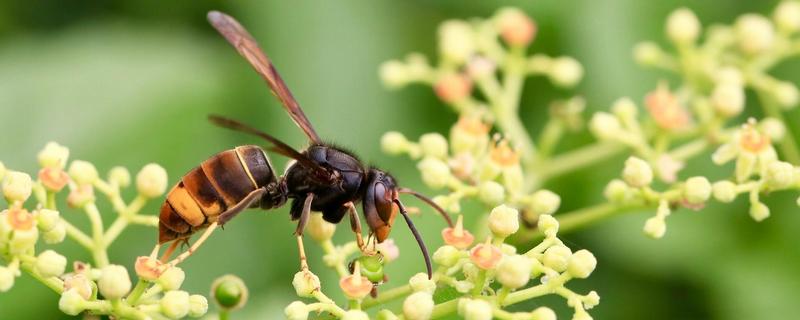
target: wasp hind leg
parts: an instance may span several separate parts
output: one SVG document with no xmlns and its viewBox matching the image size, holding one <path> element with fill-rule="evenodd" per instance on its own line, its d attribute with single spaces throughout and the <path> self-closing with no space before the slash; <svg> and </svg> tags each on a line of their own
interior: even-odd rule
<svg viewBox="0 0 800 320">
<path fill-rule="evenodd" d="M 314 193 L 309 193 L 304 200 L 303 206 L 300 213 L 298 221 L 297 227 L 294 233 L 296 237 L 298 245 L 300 264 L 301 270 L 307 270 L 309 269 L 305 252 L 304 247 L 303 236 L 303 232 L 310 215 L 311 207 L 314 197 Z"/>
<path fill-rule="evenodd" d="M 243 199 L 235 205 L 219 215 L 217 221 L 212 222 L 201 235 L 199 239 L 184 252 L 168 263 L 169 266 L 174 266 L 182 262 L 194 253 L 207 239 L 216 228 L 221 226 L 254 203 L 254 202 L 259 200 L 266 190 L 262 187 L 251 192 Z M 174 250 L 173 246 L 177 246 L 177 241 L 169 247 Z M 189 243 L 187 238 L 185 243 Z M 171 253 L 168 248 L 168 253 Z"/>
</svg>

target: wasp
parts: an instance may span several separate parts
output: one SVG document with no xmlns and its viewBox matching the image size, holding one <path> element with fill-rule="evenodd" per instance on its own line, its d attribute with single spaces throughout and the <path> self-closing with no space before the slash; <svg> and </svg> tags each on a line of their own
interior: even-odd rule
<svg viewBox="0 0 800 320">
<path fill-rule="evenodd" d="M 238 121 L 215 115 L 208 116 L 214 125 L 258 136 L 269 145 L 265 148 L 253 145 L 241 146 L 216 154 L 188 172 L 169 192 L 160 210 L 158 243 L 154 255 L 162 244 L 172 242 L 161 260 L 165 263 L 179 243 L 188 243 L 188 238 L 196 232 L 204 230 L 201 236 L 187 250 L 170 261 L 169 265 L 180 263 L 196 251 L 215 229 L 224 225 L 247 208 L 275 209 L 291 201 L 290 216 L 297 224 L 294 232 L 298 245 L 301 269 L 308 269 L 303 243 L 303 231 L 311 211 L 321 212 L 324 220 L 338 224 L 347 214 L 359 247 L 363 253 L 375 254 L 364 241 L 356 205 L 361 202 L 370 237 L 380 244 L 388 237 L 399 210 L 422 251 L 429 277 L 431 273 L 430 257 L 423 241 L 399 198 L 400 194 L 413 195 L 431 206 L 442 215 L 451 227 L 452 222 L 444 211 L 430 199 L 410 189 L 399 187 L 396 179 L 381 169 L 365 166 L 353 153 L 322 141 L 273 64 L 246 29 L 232 17 L 217 11 L 212 11 L 207 14 L 209 22 L 250 64 L 264 80 L 295 123 L 309 139 L 309 145 L 304 151 L 298 151 L 275 137 Z M 294 159 L 283 175 L 276 174 L 266 150 Z"/>
</svg>

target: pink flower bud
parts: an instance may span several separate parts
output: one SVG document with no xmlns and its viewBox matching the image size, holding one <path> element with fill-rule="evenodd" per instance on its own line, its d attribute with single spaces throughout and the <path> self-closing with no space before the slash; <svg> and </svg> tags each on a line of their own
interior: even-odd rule
<svg viewBox="0 0 800 320">
<path fill-rule="evenodd" d="M 25 231 L 29 230 L 33 228 L 35 224 L 35 216 L 29 213 L 26 209 L 14 206 L 8 210 L 6 218 L 11 228 L 17 231 Z"/>
<path fill-rule="evenodd" d="M 499 248 L 495 247 L 490 242 L 488 238 L 486 243 L 478 244 L 471 250 L 470 255 L 470 259 L 479 267 L 483 269 L 492 269 L 496 267 L 499 263 L 502 258 L 502 253 Z"/>
<path fill-rule="evenodd" d="M 645 101 L 648 110 L 658 126 L 663 129 L 669 130 L 682 129 L 691 123 L 691 117 L 687 110 L 680 104 L 677 98 L 669 89 L 665 84 L 660 84 L 657 89 L 646 96 Z"/>
<path fill-rule="evenodd" d="M 69 181 L 69 177 L 67 173 L 63 171 L 63 169 L 56 167 L 45 167 L 40 170 L 38 175 L 39 179 L 44 187 L 48 190 L 54 192 L 60 192 Z"/>
<path fill-rule="evenodd" d="M 461 101 L 470 96 L 472 88 L 472 84 L 469 78 L 464 75 L 458 74 L 448 74 L 439 79 L 434 86 L 435 93 L 441 100 L 447 103 L 453 103 Z"/>
<path fill-rule="evenodd" d="M 145 256 L 141 256 L 136 259 L 135 266 L 135 271 L 138 277 L 147 281 L 154 281 L 159 278 L 166 268 L 161 261 L 156 258 Z"/>
<path fill-rule="evenodd" d="M 459 214 L 456 224 L 454 228 L 445 228 L 442 232 L 442 236 L 446 244 L 450 245 L 459 249 L 463 249 L 467 248 L 471 245 L 474 240 L 474 236 L 468 231 L 463 228 L 463 216 Z"/>
<path fill-rule="evenodd" d="M 502 39 L 507 43 L 514 46 L 524 46 L 529 44 L 534 38 L 537 31 L 537 27 L 534 21 L 523 12 L 521 10 L 513 8 L 504 8 L 499 11 L 496 16 L 496 23 Z"/>
<path fill-rule="evenodd" d="M 368 295 L 373 289 L 373 283 L 361 275 L 360 268 L 357 261 L 354 267 L 354 271 L 352 275 L 349 275 L 342 278 L 339 283 L 340 287 L 346 296 L 351 299 L 358 300 L 362 299 Z"/>
</svg>

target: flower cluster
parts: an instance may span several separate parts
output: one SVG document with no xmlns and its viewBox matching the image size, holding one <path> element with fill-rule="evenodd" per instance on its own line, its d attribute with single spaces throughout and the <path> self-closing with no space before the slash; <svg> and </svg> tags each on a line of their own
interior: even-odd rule
<svg viewBox="0 0 800 320">
<path fill-rule="evenodd" d="M 96 168 L 89 162 L 80 160 L 68 161 L 70 150 L 51 141 L 37 156 L 40 167 L 36 181 L 25 173 L 8 170 L 0 163 L 0 176 L 3 194 L 8 203 L 8 208 L 0 212 L 0 258 L 9 264 L 0 267 L 0 293 L 10 290 L 18 276 L 25 272 L 60 295 L 59 309 L 70 316 L 84 313 L 134 319 L 199 317 L 205 314 L 208 306 L 206 298 L 200 295 L 191 295 L 180 289 L 185 277 L 184 272 L 179 268 L 160 269 L 157 261 L 143 257 L 136 261 L 135 268 L 140 281 L 134 286 L 128 271 L 125 267 L 111 263 L 108 258 L 108 250 L 121 233 L 131 224 L 158 226 L 158 217 L 138 214 L 148 200 L 163 195 L 167 186 L 167 174 L 163 168 L 155 164 L 148 164 L 139 171 L 134 180 L 128 170 L 122 167 L 114 167 L 109 171 L 106 179 L 101 178 Z M 66 238 L 75 241 L 92 254 L 93 262 L 72 261 L 72 271 L 67 273 L 68 258 L 51 249 L 41 249 L 42 245 L 61 243 Z M 68 206 L 88 218 L 92 232 L 87 234 L 70 223 L 57 206 L 57 197 L 65 193 Z M 96 191 L 106 197 L 117 214 L 115 221 L 106 228 L 96 203 Z M 138 195 L 127 204 L 121 196 L 122 190 L 135 183 Z M 28 201 L 36 204 L 27 206 Z"/>
<path fill-rule="evenodd" d="M 369 319 L 367 309 L 374 307 L 385 307 L 375 314 L 380 319 L 429 319 L 455 313 L 464 319 L 485 320 L 493 318 L 543 320 L 552 320 L 556 318 L 554 311 L 546 306 L 523 312 L 509 312 L 505 307 L 542 296 L 553 294 L 562 296 L 574 311 L 573 319 L 592 319 L 587 310 L 599 304 L 599 296 L 594 290 L 583 296 L 565 287 L 569 280 L 587 278 L 595 269 L 597 262 L 593 254 L 586 250 L 573 251 L 557 238 L 559 222 L 550 215 L 540 215 L 537 226 L 546 235 L 542 242 L 526 252 L 518 253 L 516 248 L 504 242 L 519 230 L 520 218 L 517 210 L 502 204 L 494 208 L 488 216 L 488 230 L 491 234 L 485 242 L 475 243 L 472 234 L 464 228 L 461 220 L 452 228 L 443 229 L 445 245 L 437 249 L 432 257 L 437 268 L 430 279 L 424 272 L 413 276 L 406 285 L 381 292 L 370 298 L 384 278 L 382 267 L 384 260 L 391 261 L 397 257 L 397 249 L 389 240 L 378 247 L 379 256 L 361 256 L 354 260 L 349 271 L 345 271 L 344 259 L 358 250 L 354 241 L 340 247 L 333 246 L 330 239 L 336 226 L 323 221 L 318 214 L 310 220 L 309 232 L 326 250 L 325 263 L 340 272 L 340 288 L 349 300 L 348 309 L 344 309 L 322 293 L 322 286 L 317 276 L 306 269 L 295 274 L 293 284 L 298 296 L 315 300 L 312 304 L 295 300 L 284 309 L 288 319 L 308 319 L 310 312 L 328 313 L 342 319 Z M 400 310 L 385 309 L 387 302 L 405 296 Z M 458 295 L 436 304 L 438 292 L 453 291 Z"/>
</svg>

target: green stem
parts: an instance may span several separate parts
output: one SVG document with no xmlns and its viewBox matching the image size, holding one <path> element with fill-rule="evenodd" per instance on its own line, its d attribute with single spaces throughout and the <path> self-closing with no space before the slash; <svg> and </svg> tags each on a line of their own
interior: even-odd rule
<svg viewBox="0 0 800 320">
<path fill-rule="evenodd" d="M 471 294 L 476 297 L 481 295 L 485 286 L 486 280 L 486 271 L 482 269 L 478 272 L 477 280 L 476 278 L 474 289 L 473 287 Z"/>
<path fill-rule="evenodd" d="M 228 320 L 229 318 L 230 311 L 228 310 L 222 309 L 224 310 L 220 310 L 219 315 L 219 320 Z"/>
<path fill-rule="evenodd" d="M 67 221 L 62 218 L 61 221 L 65 227 L 67 236 L 68 236 L 85 248 L 89 251 L 94 251 L 94 244 L 91 238 L 82 231 Z"/>
<path fill-rule="evenodd" d="M 104 267 L 109 264 L 109 261 L 103 235 L 104 234 L 103 229 L 102 219 L 98 210 L 94 203 L 88 203 L 84 208 L 91 222 L 92 234 L 92 238 L 94 245 L 92 251 L 95 263 L 99 267 Z"/>
<path fill-rule="evenodd" d="M 575 149 L 556 156 L 545 162 L 531 165 L 526 168 L 526 173 L 535 172 L 539 172 L 539 178 L 543 180 L 547 180 L 601 161 L 612 157 L 620 153 L 626 149 L 623 145 L 613 142 L 599 142 Z"/>
<path fill-rule="evenodd" d="M 682 161 L 687 160 L 695 156 L 700 153 L 704 152 L 710 145 L 707 139 L 703 138 L 698 138 L 678 147 L 674 149 L 668 153 L 671 158 Z"/>
<path fill-rule="evenodd" d="M 128 219 L 122 216 L 118 216 L 117 218 L 107 230 L 103 238 L 104 238 L 103 242 L 105 247 L 110 246 L 123 230 L 127 227 L 128 223 Z"/>
<path fill-rule="evenodd" d="M 128 296 L 126 300 L 131 306 L 135 306 L 142 295 L 146 289 L 148 284 L 145 280 L 141 279 L 139 279 L 136 285 Z"/>
<path fill-rule="evenodd" d="M 786 132 L 784 135 L 783 139 L 781 139 L 778 146 L 786 160 L 795 165 L 800 164 L 800 150 L 792 132 L 791 133 L 790 126 L 786 125 Z M 788 124 L 781 111 L 773 99 L 769 97 L 768 93 L 761 89 L 756 90 L 761 106 L 767 116 L 771 117 L 785 124 Z"/>
<path fill-rule="evenodd" d="M 377 298 L 368 298 L 362 302 L 362 307 L 365 309 L 375 306 L 384 304 L 394 300 L 405 296 L 412 292 L 411 286 L 407 284 L 399 287 L 393 288 L 379 294 Z"/>
<path fill-rule="evenodd" d="M 431 315 L 432 320 L 433 319 L 441 317 L 447 315 L 456 311 L 458 304 L 458 299 L 454 299 L 435 305 Z"/>
<path fill-rule="evenodd" d="M 559 233 L 572 231 L 606 218 L 638 209 L 644 208 L 644 204 L 625 204 L 604 203 L 593 206 L 586 207 L 562 214 L 557 215 L 559 223 Z M 529 242 L 544 238 L 544 234 L 539 229 L 534 229 L 527 232 L 521 233 L 514 239 L 518 243 Z"/>
<path fill-rule="evenodd" d="M 56 293 L 60 295 L 63 291 L 63 281 L 62 281 L 56 277 L 46 278 L 42 276 L 37 272 L 33 268 L 26 264 L 21 264 L 20 268 L 27 273 L 32 277 L 38 281 L 45 285 Z"/>
</svg>

